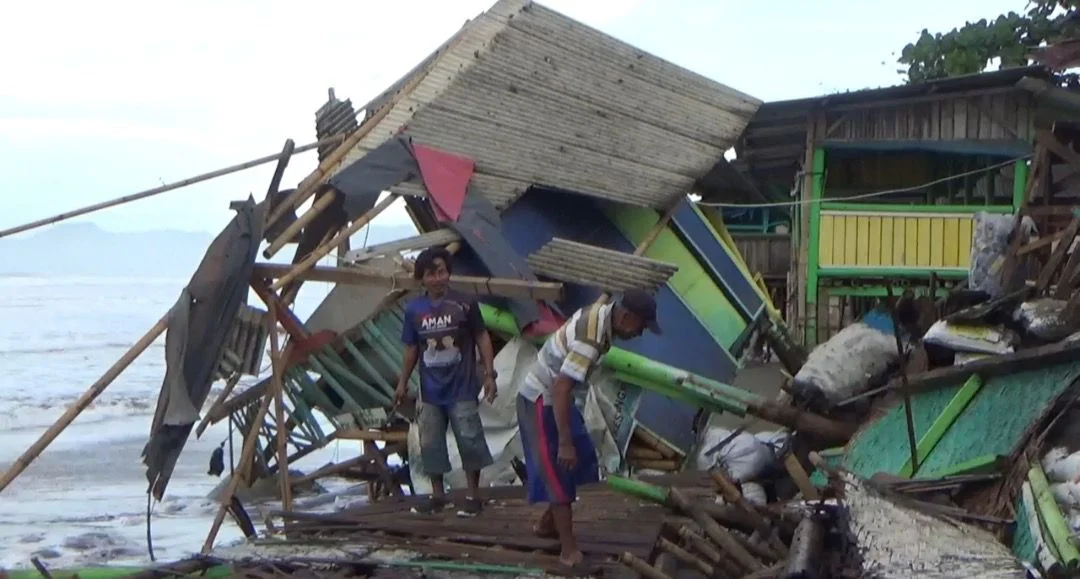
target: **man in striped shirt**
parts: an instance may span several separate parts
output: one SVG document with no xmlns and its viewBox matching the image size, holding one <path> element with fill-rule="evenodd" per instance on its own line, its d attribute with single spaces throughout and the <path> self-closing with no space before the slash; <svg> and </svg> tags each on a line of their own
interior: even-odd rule
<svg viewBox="0 0 1080 579">
<path fill-rule="evenodd" d="M 586 388 L 589 375 L 601 357 L 610 347 L 613 338 L 630 339 L 640 336 L 646 329 L 660 335 L 656 317 L 656 303 L 652 296 L 640 290 L 629 290 L 614 304 L 595 304 L 577 311 L 560 329 L 550 336 L 540 350 L 519 392 L 516 403 L 518 420 L 525 457 L 529 503 L 548 503 L 548 509 L 534 529 L 539 536 L 561 539 L 561 562 L 573 567 L 583 561 L 573 529 L 571 504 L 575 501 L 577 485 L 598 481 L 598 463 L 595 450 L 585 426 L 583 417 L 572 401 L 574 388 Z"/>
</svg>

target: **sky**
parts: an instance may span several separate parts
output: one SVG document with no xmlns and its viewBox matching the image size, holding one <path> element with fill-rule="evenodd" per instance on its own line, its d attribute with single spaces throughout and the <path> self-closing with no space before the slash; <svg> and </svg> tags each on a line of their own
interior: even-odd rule
<svg viewBox="0 0 1080 579">
<path fill-rule="evenodd" d="M 146 189 L 279 151 L 287 137 L 300 145 L 314 140 L 314 111 L 326 101 L 328 87 L 359 107 L 399 78 L 494 0 L 324 0 L 190 0 L 170 3 L 127 0 L 75 1 L 8 3 L 0 20 L 0 172 L 0 229 Z M 1025 6 L 1023 0 L 908 0 L 901 4 L 856 0 L 774 0 L 768 3 L 726 0 L 550 0 L 540 3 L 667 60 L 766 101 L 899 84 L 897 53 L 925 27 L 935 32 Z M 265 194 L 272 164 L 84 217 L 111 231 L 166 229 L 217 232 L 230 218 L 229 201 Z M 314 152 L 293 159 L 282 187 L 293 187 L 317 165 Z M 378 219 L 382 223 L 408 223 L 400 203 Z"/>
</svg>

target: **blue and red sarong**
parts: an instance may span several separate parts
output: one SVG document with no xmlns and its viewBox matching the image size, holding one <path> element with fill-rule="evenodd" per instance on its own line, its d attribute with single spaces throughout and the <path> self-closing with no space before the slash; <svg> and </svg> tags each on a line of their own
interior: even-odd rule
<svg viewBox="0 0 1080 579">
<path fill-rule="evenodd" d="M 542 395 L 534 402 L 519 395 L 516 402 L 518 422 L 525 459 L 527 478 L 527 494 L 529 503 L 571 504 L 577 499 L 577 486 L 599 481 L 599 468 L 595 448 L 586 428 L 582 414 L 576 407 L 571 406 L 570 419 L 571 438 L 577 454 L 577 466 L 570 472 L 558 464 L 558 433 L 552 406 L 545 406 Z"/>
</svg>

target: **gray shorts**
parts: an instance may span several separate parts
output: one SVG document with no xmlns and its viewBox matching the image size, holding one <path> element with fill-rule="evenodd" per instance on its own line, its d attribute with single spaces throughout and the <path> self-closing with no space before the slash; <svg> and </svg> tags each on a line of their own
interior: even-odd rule
<svg viewBox="0 0 1080 579">
<path fill-rule="evenodd" d="M 427 475 L 442 475 L 452 471 L 447 446 L 447 430 L 448 426 L 453 430 L 462 463 L 462 467 L 466 472 L 478 471 L 494 463 L 487 445 L 479 413 L 479 402 L 474 400 L 457 402 L 448 406 L 438 406 L 420 402 L 417 418 L 421 450 L 421 459 L 423 470 Z"/>
</svg>

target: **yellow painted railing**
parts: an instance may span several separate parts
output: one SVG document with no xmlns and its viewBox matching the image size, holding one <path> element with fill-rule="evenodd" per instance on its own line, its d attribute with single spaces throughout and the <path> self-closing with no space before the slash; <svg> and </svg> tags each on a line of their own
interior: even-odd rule
<svg viewBox="0 0 1080 579">
<path fill-rule="evenodd" d="M 840 211 L 822 210 L 820 214 L 819 267 L 826 268 L 876 267 L 895 268 L 968 268 L 972 241 L 973 214 L 916 212 L 908 213 L 865 211 Z"/>
</svg>

